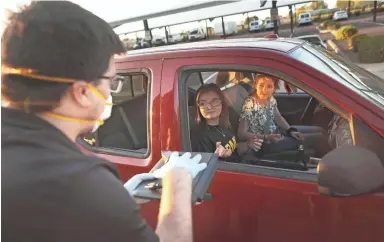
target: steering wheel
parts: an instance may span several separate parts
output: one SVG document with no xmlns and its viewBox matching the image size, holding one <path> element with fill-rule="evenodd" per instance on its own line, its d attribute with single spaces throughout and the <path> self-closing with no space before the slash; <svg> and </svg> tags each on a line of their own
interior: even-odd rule
<svg viewBox="0 0 384 242">
<path fill-rule="evenodd" d="M 302 125 L 307 124 L 311 124 L 312 122 L 311 123 L 313 115 L 313 114 L 318 104 L 318 102 L 315 98 L 311 97 L 308 102 L 301 116 L 300 121 L 300 122 Z"/>
</svg>

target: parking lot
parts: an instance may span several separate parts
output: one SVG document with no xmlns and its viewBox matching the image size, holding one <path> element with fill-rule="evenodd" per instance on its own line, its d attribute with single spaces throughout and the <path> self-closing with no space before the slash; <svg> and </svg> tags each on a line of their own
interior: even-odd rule
<svg viewBox="0 0 384 242">
<path fill-rule="evenodd" d="M 356 17 L 351 18 L 347 20 L 340 21 L 341 25 L 355 25 L 359 30 L 362 33 L 373 35 L 384 35 L 384 13 L 378 13 L 376 23 L 371 20 L 373 19 L 372 15 L 367 15 Z M 305 35 L 316 34 L 320 34 L 316 27 L 319 23 L 312 23 L 314 24 L 299 26 L 294 26 L 294 32 L 292 37 Z M 269 31 L 250 33 L 244 34 L 242 35 L 230 36 L 227 38 L 241 38 L 258 37 L 262 37 L 268 34 L 273 33 L 273 30 Z M 279 37 L 291 37 L 291 32 L 290 27 L 284 26 L 284 28 L 279 30 Z M 330 34 L 325 34 L 321 36 L 327 40 L 334 37 Z"/>
</svg>

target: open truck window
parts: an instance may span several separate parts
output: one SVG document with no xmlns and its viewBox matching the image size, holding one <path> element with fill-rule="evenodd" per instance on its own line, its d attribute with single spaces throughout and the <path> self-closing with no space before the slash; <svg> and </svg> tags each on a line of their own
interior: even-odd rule
<svg viewBox="0 0 384 242">
<path fill-rule="evenodd" d="M 288 93 L 284 87 L 284 80 L 279 79 L 279 86 L 274 95 L 279 110 L 281 114 L 291 126 L 297 126 L 300 131 L 309 137 L 307 134 L 313 131 L 313 133 L 320 132 L 324 134 L 321 140 L 315 141 L 316 147 L 322 146 L 321 141 L 325 147 L 329 147 L 329 151 L 342 145 L 353 144 L 352 134 L 349 120 L 337 114 L 336 114 L 319 101 L 309 94 L 297 88 L 293 84 L 289 84 L 292 89 L 296 88 L 296 93 Z M 203 85 L 214 83 L 219 87 L 224 95 L 226 103 L 228 107 L 230 125 L 234 134 L 238 134 L 239 122 L 245 100 L 254 94 L 255 75 L 263 73 L 252 72 L 226 71 L 217 71 L 198 71 L 189 73 L 186 79 L 186 84 L 188 92 L 188 107 L 189 131 L 193 132 L 194 128 L 198 124 L 196 119 L 198 110 L 196 104 L 196 97 L 198 89 Z M 310 147 L 305 149 L 304 154 L 300 154 L 297 148 L 287 151 L 265 154 L 261 159 L 277 162 L 300 162 L 304 159 L 309 163 L 317 159 L 321 158 L 318 154 L 318 148 Z M 245 141 L 237 138 L 237 143 Z M 245 159 L 237 162 L 242 163 L 246 162 Z M 310 132 L 306 127 L 313 128 Z M 317 164 L 312 164 L 314 170 Z M 283 165 L 282 168 L 287 167 Z"/>
<path fill-rule="evenodd" d="M 148 76 L 144 73 L 127 73 L 125 74 L 121 74 L 124 78 L 122 89 L 119 93 L 112 93 L 113 99 L 113 107 L 111 117 L 93 134 L 83 138 L 87 143 L 97 148 L 105 148 L 129 151 L 133 151 L 136 153 L 146 154 L 148 151 L 148 109 L 149 83 Z"/>
</svg>

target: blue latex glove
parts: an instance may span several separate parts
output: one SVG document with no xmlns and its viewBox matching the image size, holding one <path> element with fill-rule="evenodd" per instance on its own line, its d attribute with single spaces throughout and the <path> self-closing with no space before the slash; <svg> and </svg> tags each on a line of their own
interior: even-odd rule
<svg viewBox="0 0 384 242">
<path fill-rule="evenodd" d="M 149 180 L 155 179 L 154 175 L 149 173 L 141 173 L 143 174 L 138 174 L 134 176 L 124 184 L 125 189 L 127 190 L 129 194 L 133 197 L 138 204 L 143 203 L 149 202 L 149 200 L 135 198 L 135 191 L 137 187 L 140 183 L 144 181 Z"/>
<path fill-rule="evenodd" d="M 181 156 L 180 157 L 178 152 L 173 152 L 170 157 L 167 163 L 160 168 L 154 171 L 153 175 L 157 178 L 164 178 L 168 172 L 172 169 L 177 168 L 183 168 L 187 170 L 191 175 L 193 179 L 198 173 L 206 168 L 207 164 L 205 163 L 200 163 L 202 157 L 200 154 L 196 155 L 192 158 L 191 157 L 191 153 L 187 152 Z"/>
</svg>

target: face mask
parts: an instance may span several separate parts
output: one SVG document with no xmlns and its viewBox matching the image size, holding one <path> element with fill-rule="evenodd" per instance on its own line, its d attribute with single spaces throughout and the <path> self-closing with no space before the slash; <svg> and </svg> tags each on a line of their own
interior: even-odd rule
<svg viewBox="0 0 384 242">
<path fill-rule="evenodd" d="M 91 132 L 95 132 L 100 126 L 104 124 L 104 121 L 108 119 L 111 115 L 112 107 L 112 97 L 110 93 L 108 97 L 109 98 L 105 98 L 101 92 L 95 87 L 89 84 L 88 86 L 92 92 L 98 96 L 104 101 L 104 107 L 103 111 L 97 120 L 88 120 L 75 118 L 58 114 L 51 112 L 47 112 L 43 115 L 49 116 L 53 118 L 74 122 L 89 123 L 93 122 L 95 123 Z M 31 69 L 18 68 L 14 68 L 6 65 L 2 65 L 2 74 L 6 75 L 16 75 L 33 78 L 38 80 L 65 83 L 73 83 L 77 81 L 76 79 L 67 78 L 59 77 L 46 76 L 38 74 L 35 70 Z M 121 82 L 119 82 L 118 89 L 113 92 L 119 92 L 121 89 Z M 28 98 L 24 102 L 24 106 L 28 106 Z M 2 105 L 7 105 L 7 102 L 2 102 Z"/>
<path fill-rule="evenodd" d="M 64 121 L 78 122 L 87 123 L 94 122 L 94 125 L 92 129 L 92 133 L 96 131 L 100 126 L 104 124 L 104 121 L 108 119 L 111 115 L 113 103 L 112 102 L 112 97 L 110 93 L 107 99 L 106 99 L 97 88 L 91 85 L 88 85 L 92 92 L 93 92 L 98 96 L 104 101 L 104 107 L 103 111 L 99 117 L 99 118 L 93 121 L 91 120 L 87 120 L 75 118 L 70 117 L 61 115 L 55 113 L 49 112 L 44 113 L 44 115 L 52 117 L 57 119 L 66 120 Z"/>
<path fill-rule="evenodd" d="M 92 130 L 92 133 L 96 131 L 103 123 L 106 120 L 109 118 L 110 118 L 112 110 L 112 95 L 110 94 L 108 98 L 106 100 L 104 107 L 104 109 L 98 120 L 96 121 Z M 100 122 L 101 120 L 102 122 Z"/>
</svg>

